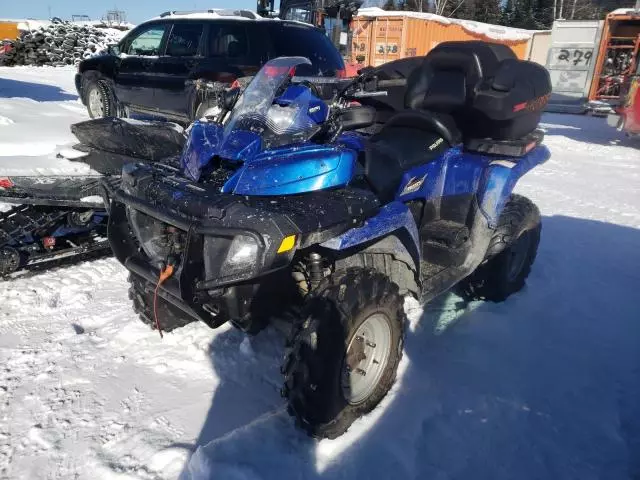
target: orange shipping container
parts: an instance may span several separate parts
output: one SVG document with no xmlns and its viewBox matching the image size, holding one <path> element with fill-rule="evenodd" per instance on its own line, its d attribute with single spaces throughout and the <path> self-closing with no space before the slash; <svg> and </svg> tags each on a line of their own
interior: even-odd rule
<svg viewBox="0 0 640 480">
<path fill-rule="evenodd" d="M 19 37 L 19 33 L 18 24 L 15 22 L 6 22 L 0 21 L 0 40 L 8 39 L 13 41 Z"/>
<path fill-rule="evenodd" d="M 366 8 L 360 10 L 352 22 L 352 61 L 364 65 L 377 66 L 390 61 L 407 57 L 425 55 L 439 43 L 447 41 L 481 40 L 508 45 L 520 59 L 524 59 L 527 54 L 528 42 L 533 32 L 501 26 L 484 24 L 476 22 L 445 18 L 433 14 L 413 12 L 390 12 L 375 8 Z"/>
</svg>

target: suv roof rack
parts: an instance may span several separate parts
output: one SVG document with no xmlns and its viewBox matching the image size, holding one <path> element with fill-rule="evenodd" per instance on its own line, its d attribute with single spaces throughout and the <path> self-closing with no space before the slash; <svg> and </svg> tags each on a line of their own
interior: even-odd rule
<svg viewBox="0 0 640 480">
<path fill-rule="evenodd" d="M 231 16 L 240 17 L 256 20 L 262 18 L 255 12 L 248 10 L 240 9 L 242 10 L 217 9 L 200 10 L 188 11 L 167 11 L 160 14 L 160 18 L 164 18 L 169 16 L 178 15 L 188 15 L 192 14 L 205 13 L 216 14 L 222 16 L 226 16 L 233 17 Z"/>
<path fill-rule="evenodd" d="M 227 15 L 238 16 L 250 19 L 258 19 L 263 18 L 255 12 L 244 9 L 239 10 L 222 10 L 215 12 L 225 16 Z"/>
</svg>

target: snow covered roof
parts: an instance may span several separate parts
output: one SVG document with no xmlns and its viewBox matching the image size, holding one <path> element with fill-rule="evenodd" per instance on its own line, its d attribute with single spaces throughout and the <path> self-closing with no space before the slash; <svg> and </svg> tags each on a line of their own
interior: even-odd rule
<svg viewBox="0 0 640 480">
<path fill-rule="evenodd" d="M 430 13 L 422 12 L 400 11 L 387 11 L 377 7 L 359 8 L 357 15 L 359 17 L 408 17 L 422 19 L 428 21 L 434 21 L 446 25 L 457 24 L 470 33 L 478 35 L 482 35 L 495 40 L 504 40 L 511 41 L 528 40 L 536 31 L 527 30 L 489 24 L 468 20 L 449 18 Z"/>
<path fill-rule="evenodd" d="M 633 8 L 620 8 L 610 12 L 610 15 L 636 15 L 640 16 L 640 11 Z"/>
</svg>

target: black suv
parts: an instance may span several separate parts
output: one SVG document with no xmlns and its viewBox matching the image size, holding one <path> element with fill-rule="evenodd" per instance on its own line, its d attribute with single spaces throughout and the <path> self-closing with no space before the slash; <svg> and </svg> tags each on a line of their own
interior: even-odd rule
<svg viewBox="0 0 640 480">
<path fill-rule="evenodd" d="M 208 93 L 221 85 L 228 86 L 237 80 L 254 75 L 267 60 L 281 56 L 302 56 L 310 59 L 313 65 L 300 67 L 295 74 L 299 76 L 320 77 L 329 82 L 344 75 L 344 62 L 336 48 L 321 30 L 303 23 L 263 18 L 249 11 L 224 12 L 211 10 L 206 12 L 186 13 L 168 12 L 135 28 L 116 45 L 110 46 L 107 54 L 87 59 L 80 63 L 76 79 L 77 90 L 91 117 L 136 115 L 162 117 L 181 122 L 188 122 L 200 116 L 208 107 Z"/>
</svg>

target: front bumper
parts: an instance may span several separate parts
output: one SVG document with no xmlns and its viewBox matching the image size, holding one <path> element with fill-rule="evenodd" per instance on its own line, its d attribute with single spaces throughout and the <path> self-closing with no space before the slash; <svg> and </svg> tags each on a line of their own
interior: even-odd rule
<svg viewBox="0 0 640 480">
<path fill-rule="evenodd" d="M 321 243 L 363 222 L 365 218 L 377 213 L 378 203 L 370 192 L 349 189 L 311 193 L 303 196 L 277 197 L 247 197 L 220 193 L 204 184 L 194 184 L 178 176 L 176 170 L 166 165 L 124 167 L 120 188 L 105 186 L 105 199 L 109 209 L 109 240 L 116 258 L 131 272 L 156 284 L 159 278 L 161 258 L 152 258 L 140 245 L 138 237 L 131 231 L 132 213 L 144 215 L 179 232 L 184 239 L 174 275 L 164 283 L 159 292 L 160 296 L 193 317 L 203 321 L 214 328 L 229 320 L 243 319 L 251 310 L 251 301 L 261 284 L 275 281 L 292 262 L 296 250 Z M 249 237 L 257 246 L 254 261 L 249 269 L 231 274 L 223 268 L 232 244 L 239 237 Z M 281 253 L 277 252 L 282 240 L 291 235 L 296 235 L 295 248 Z"/>
</svg>

